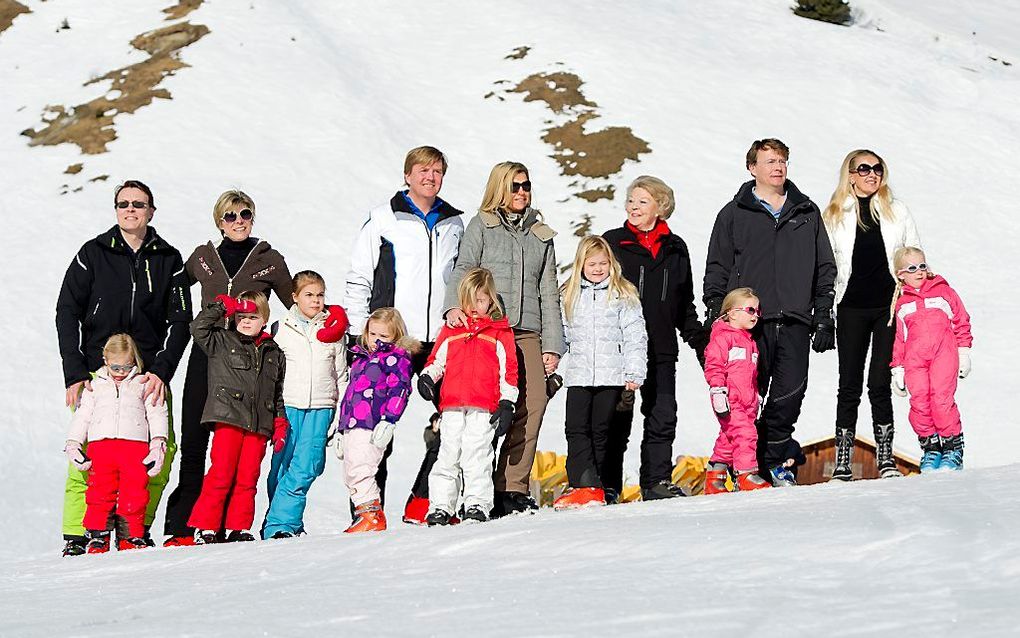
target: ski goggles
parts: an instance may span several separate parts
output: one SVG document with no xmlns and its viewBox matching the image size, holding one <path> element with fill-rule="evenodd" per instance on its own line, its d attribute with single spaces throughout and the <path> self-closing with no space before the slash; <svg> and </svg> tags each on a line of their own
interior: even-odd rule
<svg viewBox="0 0 1020 638">
<path fill-rule="evenodd" d="M 928 271 L 928 265 L 923 262 L 919 264 L 911 264 L 906 267 L 900 269 L 896 272 L 900 273 L 904 272 L 912 274 L 919 271 L 926 272 Z"/>
<path fill-rule="evenodd" d="M 524 192 L 530 193 L 532 188 L 532 184 L 529 180 L 521 182 L 512 182 L 511 187 L 511 192 L 515 193 L 522 189 L 524 190 Z"/>
<path fill-rule="evenodd" d="M 134 200 L 136 201 L 132 201 L 122 200 L 116 202 L 116 207 L 120 209 L 126 209 L 129 207 L 136 209 L 144 209 L 148 208 L 149 204 L 145 202 Z"/>
<path fill-rule="evenodd" d="M 246 208 L 239 212 L 229 211 L 223 214 L 220 220 L 229 223 L 235 223 L 239 216 L 242 221 L 251 221 L 254 217 L 254 212 Z"/>
<path fill-rule="evenodd" d="M 872 165 L 862 163 L 851 171 L 856 173 L 860 176 L 864 177 L 873 172 L 878 176 L 881 176 L 885 173 L 882 164 L 878 163 L 872 166 Z"/>
<path fill-rule="evenodd" d="M 128 364 L 124 365 L 118 364 L 107 364 L 107 366 L 112 373 L 117 374 L 128 374 L 135 368 L 135 364 Z"/>
<path fill-rule="evenodd" d="M 731 312 L 735 310 L 739 310 L 753 316 L 760 317 L 761 313 L 760 307 L 754 307 L 748 306 L 746 307 L 736 307 L 731 309 Z"/>
</svg>

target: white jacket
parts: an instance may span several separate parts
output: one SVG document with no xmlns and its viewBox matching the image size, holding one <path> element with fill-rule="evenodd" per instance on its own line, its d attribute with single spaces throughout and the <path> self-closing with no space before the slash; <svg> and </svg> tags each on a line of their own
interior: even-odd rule
<svg viewBox="0 0 1020 638">
<path fill-rule="evenodd" d="M 622 386 L 627 382 L 644 383 L 647 367 L 647 335 L 641 302 L 609 298 L 608 278 L 597 284 L 582 279 L 571 321 L 567 323 L 563 307 L 564 332 L 567 349 L 562 368 L 563 384 L 569 387 Z"/>
<path fill-rule="evenodd" d="M 394 307 L 401 313 L 411 337 L 428 342 L 434 341 L 443 323 L 442 317 L 446 287 L 458 255 L 460 241 L 464 231 L 461 211 L 440 200 L 439 220 L 430 232 L 425 222 L 410 210 L 402 192 L 397 192 L 391 201 L 372 210 L 354 243 L 343 305 L 348 315 L 351 334 L 360 335 L 371 311 L 383 307 Z"/>
<path fill-rule="evenodd" d="M 167 438 L 168 426 L 168 412 L 166 404 L 155 406 L 143 399 L 145 384 L 136 369 L 118 385 L 109 375 L 105 367 L 99 371 L 91 382 L 92 391 L 83 391 L 80 404 L 74 411 L 68 439 L 81 443 L 106 439 L 121 439 L 148 443 L 153 438 Z"/>
<path fill-rule="evenodd" d="M 300 311 L 295 304 L 281 322 L 274 326 L 274 339 L 285 354 L 286 362 L 283 396 L 285 406 L 302 409 L 335 408 L 348 376 L 344 339 L 333 343 L 322 343 L 316 336 L 317 331 L 322 328 L 328 315 L 325 311 L 312 319 L 310 323 L 304 324 L 296 316 Z"/>
<path fill-rule="evenodd" d="M 852 272 L 852 259 L 856 237 L 857 219 L 855 208 L 857 201 L 856 196 L 851 195 L 843 203 L 843 216 L 836 222 L 825 221 L 826 228 L 833 251 L 837 268 L 835 283 L 835 304 L 839 304 L 845 293 Z M 892 260 L 894 252 L 900 247 L 909 246 L 922 247 L 915 222 L 906 205 L 894 198 L 891 209 L 893 219 L 890 220 L 883 216 L 880 221 L 880 228 L 886 252 L 890 272 L 895 279 L 895 268 Z M 869 211 L 863 211 L 865 218 L 870 219 Z"/>
</svg>

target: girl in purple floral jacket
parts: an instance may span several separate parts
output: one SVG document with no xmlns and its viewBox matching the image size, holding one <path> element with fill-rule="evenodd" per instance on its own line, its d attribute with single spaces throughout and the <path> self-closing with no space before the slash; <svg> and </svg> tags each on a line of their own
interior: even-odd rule
<svg viewBox="0 0 1020 638">
<path fill-rule="evenodd" d="M 375 477 L 386 449 L 392 439 L 395 424 L 405 410 L 411 389 L 412 364 L 410 358 L 420 350 L 420 343 L 407 335 L 405 322 L 396 308 L 380 308 L 370 315 L 357 345 L 352 348 L 353 362 L 350 368 L 350 380 L 341 403 L 337 429 L 339 438 L 338 449 L 342 451 L 345 479 L 355 510 L 355 520 L 345 531 L 349 533 L 386 530 L 386 521 L 380 503 L 380 490 Z"/>
</svg>

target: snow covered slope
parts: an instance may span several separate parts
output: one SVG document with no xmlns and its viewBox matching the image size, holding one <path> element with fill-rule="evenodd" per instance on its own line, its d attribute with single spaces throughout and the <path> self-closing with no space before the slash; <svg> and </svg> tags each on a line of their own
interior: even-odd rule
<svg viewBox="0 0 1020 638">
<path fill-rule="evenodd" d="M 111 184 L 133 176 L 152 184 L 159 208 L 153 225 L 185 254 L 215 234 L 208 213 L 221 190 L 239 186 L 253 195 L 260 211 L 255 233 L 279 247 L 294 269 L 315 268 L 324 274 L 335 301 L 342 287 L 350 242 L 368 207 L 386 200 L 401 183 L 402 155 L 412 146 L 428 143 L 444 149 L 452 162 L 442 195 L 468 212 L 477 205 L 490 166 L 514 158 L 532 167 L 536 204 L 559 231 L 559 260 L 567 263 L 575 247 L 570 225 L 588 213 L 598 233 L 623 221 L 621 189 L 638 174 L 656 174 L 674 186 L 680 202 L 670 225 L 687 240 L 700 278 L 713 217 L 747 177 L 742 158 L 751 139 L 778 135 L 793 148 L 790 177 L 823 206 L 835 186 L 840 160 L 851 147 L 873 147 L 888 159 L 892 186 L 917 217 L 931 262 L 960 291 L 974 318 L 974 372 L 960 387 L 970 468 L 1016 462 L 1020 436 L 1011 400 L 1020 393 L 1012 323 L 1020 307 L 1009 286 L 1017 242 L 1015 152 L 1020 143 L 1020 53 L 1013 42 L 1020 25 L 1009 0 L 989 0 L 957 20 L 958 2 L 859 1 L 864 26 L 843 28 L 794 17 L 787 0 L 613 3 L 564 2 L 406 4 L 393 2 L 209 2 L 185 18 L 211 32 L 179 54 L 186 67 L 162 83 L 173 96 L 115 120 L 118 138 L 104 155 L 82 156 L 74 145 L 29 148 L 20 131 L 41 126 L 40 113 L 49 104 L 75 105 L 102 95 L 106 85 L 81 86 L 88 80 L 147 57 L 128 44 L 136 34 L 163 26 L 165 0 L 107 3 L 26 1 L 31 10 L 0 36 L 0 210 L 5 228 L 0 309 L 8 320 L 0 338 L 0 411 L 5 420 L 0 441 L 0 509 L 9 523 L 0 558 L 34 557 L 57 546 L 64 462 L 60 452 L 67 428 L 52 311 L 61 276 L 79 244 L 112 225 Z M 551 114 L 545 106 L 512 94 L 483 98 L 534 73 L 561 69 L 577 73 L 602 116 L 590 128 L 627 125 L 653 149 L 606 182 L 617 187 L 616 201 L 582 202 L 540 138 Z M 678 376 L 681 418 L 675 452 L 708 453 L 716 429 L 693 356 L 685 352 Z M 810 388 L 797 432 L 804 441 L 831 433 L 835 407 L 836 355 L 813 355 Z M 399 429 L 391 469 L 391 518 L 403 500 L 420 460 L 423 407 L 418 401 Z M 309 518 L 318 530 L 340 527 L 346 501 L 337 465 L 333 462 L 311 495 Z M 563 396 L 551 405 L 539 446 L 563 451 Z M 899 400 L 897 445 L 911 454 L 918 450 Z M 522 44 L 533 47 L 523 60 L 504 57 Z M 629 471 L 637 470 L 636 440 L 628 457 Z M 78 161 L 85 164 L 79 175 L 62 174 Z M 861 412 L 862 431 L 868 431 L 866 400 Z M 183 368 L 172 385 L 180 396 Z"/>
<path fill-rule="evenodd" d="M 331 534 L 243 546 L 233 545 L 158 550 L 66 560 L 50 557 L 16 565 L 0 575 L 0 634 L 23 636 L 377 635 L 386 636 L 647 636 L 760 635 L 807 636 L 1012 636 L 1020 620 L 1016 599 L 1020 589 L 1020 503 L 1010 491 L 986 488 L 1013 480 L 1017 466 L 911 479 L 863 482 L 628 505 L 581 512 L 543 512 L 536 516 L 454 528 L 400 528 L 382 534 L 353 537 Z"/>
</svg>

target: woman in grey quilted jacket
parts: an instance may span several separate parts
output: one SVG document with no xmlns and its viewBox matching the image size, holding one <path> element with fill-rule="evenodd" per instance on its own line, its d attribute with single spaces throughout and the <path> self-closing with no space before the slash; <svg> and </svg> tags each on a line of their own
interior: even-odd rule
<svg viewBox="0 0 1020 638">
<path fill-rule="evenodd" d="M 530 472 L 533 464 L 539 432 L 547 403 L 546 376 L 554 372 L 564 349 L 553 238 L 556 233 L 542 221 L 541 213 L 531 207 L 532 189 L 528 169 L 521 163 L 503 161 L 492 169 L 478 213 L 468 224 L 461 241 L 457 261 L 446 287 L 445 315 L 448 325 L 455 328 L 465 320 L 457 296 L 459 282 L 468 271 L 477 267 L 488 269 L 494 276 L 497 290 L 515 337 L 519 369 L 519 395 L 513 423 L 500 448 L 494 482 L 496 493 L 493 516 L 537 510 L 537 505 L 528 494 Z"/>
<path fill-rule="evenodd" d="M 587 236 L 579 243 L 571 275 L 561 290 L 567 351 L 564 366 L 564 384 L 568 386 L 566 403 L 567 474 L 570 488 L 553 503 L 556 510 L 606 504 L 605 493 L 599 477 L 605 457 L 612 418 L 623 390 L 636 391 L 644 381 L 647 368 L 647 335 L 640 297 L 635 286 L 622 276 L 621 268 L 606 240 L 599 236 Z"/>
</svg>

